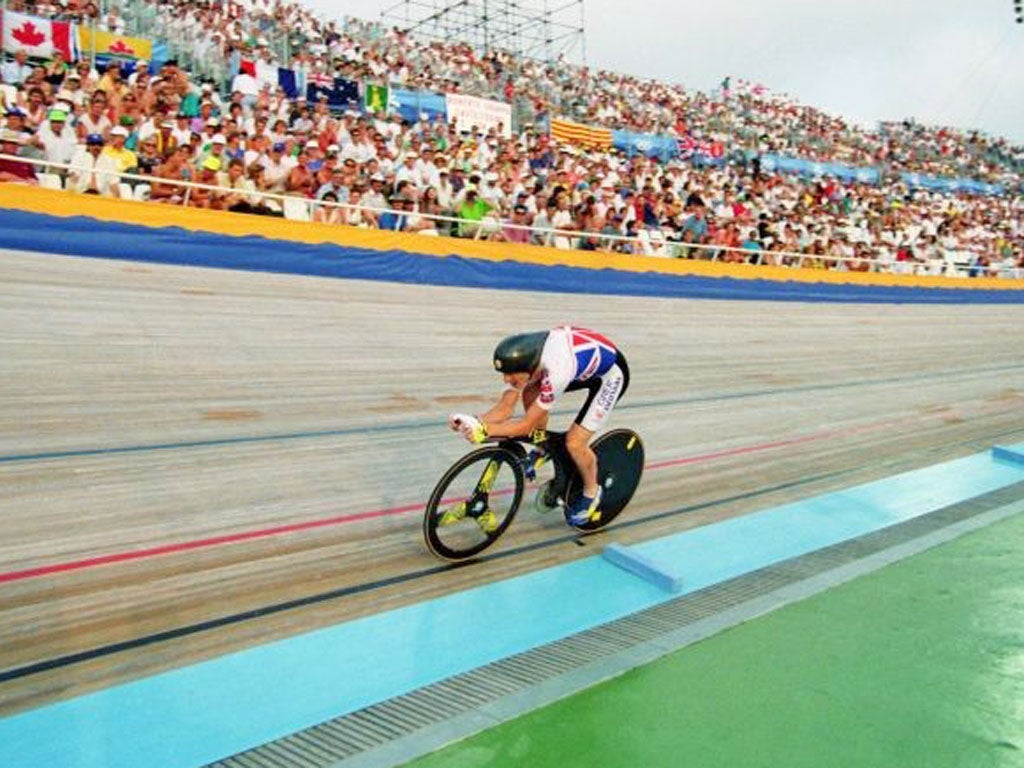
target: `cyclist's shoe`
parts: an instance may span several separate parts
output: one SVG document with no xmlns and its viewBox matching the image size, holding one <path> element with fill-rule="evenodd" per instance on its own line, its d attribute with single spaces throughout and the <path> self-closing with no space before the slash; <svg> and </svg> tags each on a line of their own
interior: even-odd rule
<svg viewBox="0 0 1024 768">
<path fill-rule="evenodd" d="M 438 526 L 445 526 L 454 524 L 463 519 L 466 514 L 466 502 L 459 502 L 442 513 L 438 520 Z"/>
<path fill-rule="evenodd" d="M 549 456 L 545 453 L 532 448 L 526 455 L 522 463 L 525 476 L 527 480 L 532 481 L 536 479 L 537 470 L 542 466 L 549 461 Z"/>
<path fill-rule="evenodd" d="M 475 519 L 477 523 L 483 533 L 490 534 L 497 530 L 499 523 L 498 518 L 494 511 L 487 509 Z"/>
<path fill-rule="evenodd" d="M 571 507 L 566 509 L 566 519 L 569 525 L 576 527 L 582 526 L 600 519 L 600 515 L 599 506 L 601 501 L 602 495 L 600 487 L 597 493 L 593 498 L 581 495 Z"/>
</svg>

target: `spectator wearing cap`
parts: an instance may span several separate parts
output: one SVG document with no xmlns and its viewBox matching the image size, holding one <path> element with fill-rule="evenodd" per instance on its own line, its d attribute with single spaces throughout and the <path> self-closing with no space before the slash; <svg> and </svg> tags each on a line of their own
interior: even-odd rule
<svg viewBox="0 0 1024 768">
<path fill-rule="evenodd" d="M 34 185 L 39 184 L 31 164 L 20 160 L 0 158 L 0 182 L 10 182 Z M 24 141 L 23 135 L 10 129 L 4 129 L 0 134 L 0 154 L 7 155 L 19 155 Z"/>
<path fill-rule="evenodd" d="M 307 163 L 310 171 L 314 173 L 320 170 L 323 164 L 323 154 L 319 142 L 314 139 L 310 139 L 305 142 L 304 147 L 307 158 Z"/>
<path fill-rule="evenodd" d="M 447 167 L 442 166 L 438 168 L 438 182 L 435 186 L 437 191 L 438 202 L 444 212 L 449 212 L 452 210 L 452 206 L 456 191 L 451 178 L 451 173 Z"/>
<path fill-rule="evenodd" d="M 295 165 L 295 160 L 284 152 L 288 146 L 283 142 L 276 142 L 271 145 L 267 158 L 263 161 L 265 182 L 269 190 L 280 193 L 285 191 L 285 186 L 291 172 Z"/>
<path fill-rule="evenodd" d="M 370 176 L 369 181 L 369 190 L 363 194 L 362 198 L 364 206 L 375 211 L 381 211 L 387 208 L 387 201 L 385 189 L 386 181 L 385 177 L 379 173 L 375 173 Z"/>
<path fill-rule="evenodd" d="M 67 189 L 82 193 L 114 197 L 119 197 L 119 186 L 115 183 L 117 179 L 117 168 L 112 158 L 102 154 L 105 142 L 102 134 L 91 134 L 86 137 L 85 144 L 80 146 L 71 162 L 75 168 L 69 172 L 67 180 Z"/>
<path fill-rule="evenodd" d="M 125 114 L 118 119 L 117 124 L 129 132 L 124 145 L 129 149 L 133 151 L 137 148 L 139 137 L 139 127 L 134 117 Z"/>
<path fill-rule="evenodd" d="M 109 141 L 103 149 L 103 154 L 110 157 L 114 162 L 115 166 L 120 173 L 132 172 L 137 166 L 138 162 L 135 153 L 124 146 L 129 134 L 126 128 L 120 125 L 112 128 L 109 134 Z"/>
<path fill-rule="evenodd" d="M 208 142 L 204 142 L 199 160 L 200 167 L 207 157 L 215 157 L 218 161 L 219 165 L 226 167 L 228 160 L 226 153 L 227 140 L 224 134 L 220 133 L 216 133 L 210 137 Z"/>
<path fill-rule="evenodd" d="M 78 142 L 75 132 L 68 124 L 68 115 L 65 111 L 57 109 L 51 109 L 47 116 L 47 121 L 39 128 L 34 139 L 34 145 L 43 150 L 43 159 L 49 162 L 61 164 L 68 164 L 78 149 Z M 52 169 L 48 168 L 46 172 L 64 175 L 67 172 L 63 169 Z"/>
<path fill-rule="evenodd" d="M 200 162 L 197 173 L 196 182 L 209 187 L 217 187 L 218 174 L 223 168 L 220 158 L 209 156 Z M 218 193 L 211 189 L 197 187 L 189 189 L 187 206 L 201 208 L 213 208 L 218 200 Z"/>
<path fill-rule="evenodd" d="M 397 193 L 392 195 L 389 201 L 389 208 L 383 212 L 378 216 L 378 228 L 382 230 L 397 231 L 404 231 L 406 228 L 408 213 L 411 209 L 412 201 L 407 198 L 404 194 Z"/>
<path fill-rule="evenodd" d="M 494 210 L 501 210 L 507 202 L 506 196 L 502 189 L 498 186 L 499 176 L 495 171 L 488 171 L 483 174 L 482 182 L 479 193 L 481 198 Z"/>
<path fill-rule="evenodd" d="M 418 160 L 418 154 L 414 152 L 407 152 L 404 156 L 402 163 L 395 171 L 395 179 L 396 183 L 407 181 L 415 184 L 419 183 L 419 174 L 416 167 L 416 163 Z"/>
<path fill-rule="evenodd" d="M 161 158 L 165 158 L 178 147 L 178 140 L 175 134 L 175 122 L 168 118 L 164 118 L 158 123 L 157 130 L 152 136 L 156 143 L 157 151 Z"/>
<path fill-rule="evenodd" d="M 220 124 L 220 120 L 214 113 L 214 105 L 212 101 L 205 100 L 200 103 L 198 114 L 191 119 L 190 127 L 192 131 L 202 133 L 204 132 L 215 133 L 219 130 Z"/>
<path fill-rule="evenodd" d="M 70 102 L 77 112 L 86 105 L 89 99 L 89 94 L 82 86 L 82 82 L 81 77 L 76 70 L 70 69 L 67 74 L 61 95 Z"/>
<path fill-rule="evenodd" d="M 20 108 L 16 106 L 8 106 L 5 111 L 6 128 L 22 136 L 23 140 L 29 140 L 33 135 L 31 129 L 27 126 L 25 112 Z"/>
</svg>

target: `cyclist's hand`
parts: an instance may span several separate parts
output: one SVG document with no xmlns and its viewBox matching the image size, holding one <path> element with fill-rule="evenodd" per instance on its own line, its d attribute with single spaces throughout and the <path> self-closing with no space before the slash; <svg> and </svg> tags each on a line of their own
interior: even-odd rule
<svg viewBox="0 0 1024 768">
<path fill-rule="evenodd" d="M 483 442 L 487 437 L 487 431 L 483 422 L 474 416 L 462 414 L 453 414 L 458 420 L 458 425 L 456 428 L 465 439 L 473 444 Z"/>
<path fill-rule="evenodd" d="M 457 413 L 451 413 L 448 418 L 448 426 L 454 431 L 460 431 L 463 424 L 474 417 L 465 414 Z"/>
</svg>

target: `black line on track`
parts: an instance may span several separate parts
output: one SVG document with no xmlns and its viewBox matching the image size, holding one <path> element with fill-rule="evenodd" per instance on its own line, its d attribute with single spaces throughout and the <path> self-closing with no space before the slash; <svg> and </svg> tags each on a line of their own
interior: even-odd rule
<svg viewBox="0 0 1024 768">
<path fill-rule="evenodd" d="M 269 616 L 291 610 L 409 582 L 448 571 L 472 566 L 566 543 L 579 542 L 582 538 L 596 535 L 607 529 L 603 529 L 586 534 L 573 533 L 513 548 L 464 562 L 439 565 L 365 583 L 269 605 L 177 628 L 5 670 L 0 672 L 0 683 L 7 682 L 140 648 L 204 632 Z M 745 500 L 837 477 L 857 471 L 863 467 L 856 467 L 806 477 L 722 498 L 682 507 L 635 520 L 618 523 L 607 530 L 625 527 L 632 527 L 678 515 Z"/>
<path fill-rule="evenodd" d="M 730 496 L 681 507 L 634 520 L 618 520 L 607 528 L 587 533 L 576 532 L 513 548 L 463 562 L 443 564 L 379 580 L 270 605 L 129 640 L 0 671 L 0 684 L 147 646 L 324 602 L 412 581 L 452 570 L 468 567 L 566 543 L 585 545 L 585 539 L 612 530 L 643 525 L 675 516 L 749 499 L 855 473 L 873 465 L 869 464 L 822 473 Z M 932 447 L 940 450 L 977 443 L 978 437 Z M 1019 427 L 987 436 L 991 439 L 1024 432 L 1024 428 Z"/>
</svg>

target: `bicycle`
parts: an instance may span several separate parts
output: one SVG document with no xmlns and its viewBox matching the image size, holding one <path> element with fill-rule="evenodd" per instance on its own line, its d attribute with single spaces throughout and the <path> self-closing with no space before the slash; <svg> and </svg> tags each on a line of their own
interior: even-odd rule
<svg viewBox="0 0 1024 768">
<path fill-rule="evenodd" d="M 510 526 L 520 506 L 528 477 L 532 480 L 539 465 L 527 467 L 528 447 L 538 450 L 554 468 L 554 476 L 538 487 L 534 505 L 541 513 L 569 506 L 581 495 L 583 484 L 577 469 L 565 446 L 565 432 L 542 432 L 530 437 L 504 439 L 477 449 L 457 460 L 438 481 L 427 503 L 423 521 L 424 538 L 430 551 L 442 559 L 460 561 L 473 557 L 493 545 Z M 640 482 L 644 465 L 644 445 L 638 434 L 629 429 L 620 428 L 603 433 L 591 444 L 598 460 L 598 481 L 602 488 L 602 501 L 597 519 L 574 527 L 583 532 L 595 531 L 611 523 L 628 504 Z"/>
</svg>

